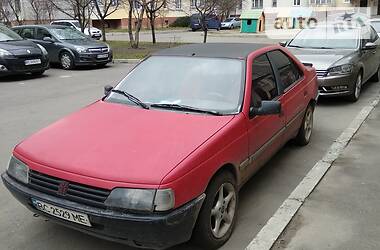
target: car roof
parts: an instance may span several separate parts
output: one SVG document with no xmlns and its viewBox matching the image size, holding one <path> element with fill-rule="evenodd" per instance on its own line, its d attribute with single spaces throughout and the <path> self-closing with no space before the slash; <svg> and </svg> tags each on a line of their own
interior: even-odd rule
<svg viewBox="0 0 380 250">
<path fill-rule="evenodd" d="M 153 56 L 183 56 L 200 57 L 223 58 L 246 59 L 248 55 L 257 50 L 270 46 L 271 45 L 265 44 L 241 43 L 207 43 L 205 44 L 193 44 L 185 45 L 167 49 L 161 50 L 153 54 Z"/>
<path fill-rule="evenodd" d="M 12 28 L 19 28 L 34 27 L 38 27 L 49 28 L 47 29 L 52 28 L 67 28 L 67 26 L 57 25 L 49 25 L 45 24 L 47 25 L 26 25 L 16 26 Z"/>
<path fill-rule="evenodd" d="M 77 20 L 56 20 L 52 21 L 52 23 L 55 22 L 80 22 Z"/>
</svg>

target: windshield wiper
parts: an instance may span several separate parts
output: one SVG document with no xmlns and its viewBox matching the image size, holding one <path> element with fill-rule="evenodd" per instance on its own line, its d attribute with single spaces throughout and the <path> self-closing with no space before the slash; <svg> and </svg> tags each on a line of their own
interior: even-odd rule
<svg viewBox="0 0 380 250">
<path fill-rule="evenodd" d="M 185 105 L 175 104 L 164 103 L 162 104 L 151 104 L 150 106 L 152 107 L 168 109 L 171 109 L 185 111 L 201 113 L 209 114 L 218 116 L 222 115 L 221 113 L 217 111 L 207 110 L 202 109 Z"/>
<path fill-rule="evenodd" d="M 309 47 L 312 49 L 334 49 L 330 47 L 319 46 L 321 47 Z"/>
<path fill-rule="evenodd" d="M 140 106 L 145 109 L 149 109 L 150 108 L 149 105 L 146 104 L 140 100 L 136 97 L 131 94 L 128 93 L 128 92 L 120 90 L 114 89 L 112 89 L 111 92 L 116 93 L 122 95 L 126 97 L 132 102 Z"/>
<path fill-rule="evenodd" d="M 288 47 L 301 48 L 306 48 L 302 46 L 289 44 Z"/>
</svg>

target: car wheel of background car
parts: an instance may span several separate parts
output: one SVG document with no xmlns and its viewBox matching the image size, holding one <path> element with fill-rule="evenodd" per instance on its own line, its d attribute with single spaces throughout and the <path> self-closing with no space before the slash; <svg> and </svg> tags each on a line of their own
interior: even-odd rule
<svg viewBox="0 0 380 250">
<path fill-rule="evenodd" d="M 65 51 L 61 53 L 60 58 L 60 62 L 63 69 L 68 70 L 73 68 L 74 66 L 74 61 L 73 57 L 69 52 Z"/>
<path fill-rule="evenodd" d="M 348 100 L 353 101 L 351 102 L 356 102 L 359 98 L 361 93 L 362 83 L 362 75 L 360 71 L 355 82 L 353 91 L 351 95 L 349 97 L 348 95 Z"/>
<path fill-rule="evenodd" d="M 231 25 L 230 29 L 234 29 L 234 25 Z"/>
<path fill-rule="evenodd" d="M 206 191 L 206 198 L 199 214 L 198 219 L 193 234 L 193 239 L 196 244 L 207 249 L 215 249 L 221 246 L 230 238 L 236 219 L 236 215 L 238 200 L 238 195 L 235 178 L 230 172 L 224 171 L 214 177 Z"/>
<path fill-rule="evenodd" d="M 295 139 L 295 143 L 300 146 L 304 146 L 308 144 L 310 141 L 312 133 L 313 127 L 313 122 L 314 106 L 310 104 L 309 105 L 306 110 L 302 123 L 302 124 Z"/>
<path fill-rule="evenodd" d="M 45 70 L 41 70 L 43 71 L 32 72 L 31 75 L 36 76 L 40 76 L 44 74 Z"/>
</svg>

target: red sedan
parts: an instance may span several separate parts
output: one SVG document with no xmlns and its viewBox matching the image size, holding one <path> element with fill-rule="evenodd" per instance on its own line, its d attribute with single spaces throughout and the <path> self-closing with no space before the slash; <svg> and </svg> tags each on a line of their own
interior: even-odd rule
<svg viewBox="0 0 380 250">
<path fill-rule="evenodd" d="M 207 249 L 214 249 L 224 244 L 230 237 L 235 223 L 238 203 L 238 189 L 288 141 L 293 139 L 299 146 L 308 144 L 312 135 L 313 115 L 317 97 L 317 82 L 314 68 L 304 66 L 284 47 L 247 44 L 207 44 L 203 45 L 188 45 L 162 51 L 146 59 L 134 69 L 115 87 L 106 87 L 104 98 L 58 121 L 28 138 L 15 147 L 7 170 L 2 176 L 4 184 L 21 203 L 34 212 L 62 224 L 99 237 L 128 244 L 136 247 L 162 249 L 187 241 L 193 236 L 194 241 Z"/>
</svg>

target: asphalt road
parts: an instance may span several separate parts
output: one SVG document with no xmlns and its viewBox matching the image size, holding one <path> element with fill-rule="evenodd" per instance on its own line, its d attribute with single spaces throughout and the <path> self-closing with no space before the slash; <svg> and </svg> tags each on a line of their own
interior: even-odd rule
<svg viewBox="0 0 380 250">
<path fill-rule="evenodd" d="M 315 117 L 315 127 L 311 144 L 304 148 L 288 145 L 277 154 L 266 166 L 243 187 L 240 193 L 239 213 L 236 227 L 231 239 L 222 249 L 244 249 L 251 240 L 313 166 L 323 155 L 327 149 L 351 121 L 364 105 L 380 91 L 380 83 L 371 83 L 365 86 L 361 99 L 356 103 L 349 103 L 343 100 L 321 100 L 316 110 Z M 0 79 L 0 172 L 5 171 L 12 148 L 25 137 L 58 119 L 96 100 L 102 96 L 104 85 L 108 84 L 115 85 L 133 66 L 129 64 L 115 64 L 103 69 L 87 69 L 68 71 L 53 69 L 47 71 L 45 76 L 38 78 L 21 77 Z M 0 249 L 33 249 L 37 250 L 50 249 L 60 250 L 65 249 L 97 250 L 104 249 L 124 250 L 132 248 L 98 239 L 46 221 L 41 218 L 34 218 L 31 213 L 16 201 L 4 187 L 0 184 L 0 199 L 3 203 L 0 207 Z M 197 249 L 189 244 L 172 248 L 182 250 Z"/>
</svg>

